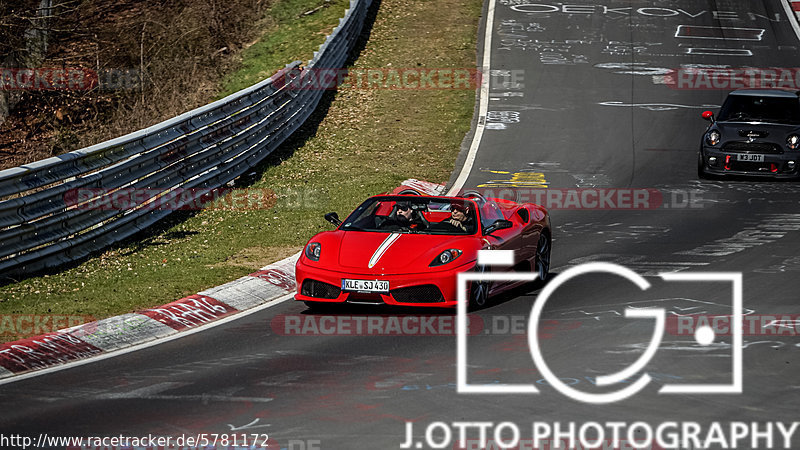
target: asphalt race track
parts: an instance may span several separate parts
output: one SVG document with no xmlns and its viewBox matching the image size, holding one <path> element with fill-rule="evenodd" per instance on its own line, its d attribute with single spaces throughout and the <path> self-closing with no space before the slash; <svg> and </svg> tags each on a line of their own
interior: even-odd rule
<svg viewBox="0 0 800 450">
<path fill-rule="evenodd" d="M 393 449 L 405 444 L 407 422 L 413 422 L 412 449 L 445 441 L 442 429 L 425 430 L 434 422 L 509 422 L 517 425 L 523 439 L 532 437 L 532 423 L 644 422 L 654 429 L 664 422 L 710 424 L 794 422 L 800 393 L 800 330 L 797 321 L 771 322 L 800 312 L 800 183 L 753 180 L 698 180 L 696 170 L 697 145 L 706 125 L 699 113 L 718 109 L 730 89 L 676 89 L 664 75 L 670 70 L 704 66 L 740 68 L 798 67 L 800 42 L 780 0 L 649 0 L 556 3 L 497 0 L 491 42 L 492 81 L 483 137 L 465 188 L 550 202 L 554 230 L 553 273 L 590 261 L 616 262 L 643 275 L 652 287 L 645 291 L 612 274 L 590 274 L 574 279 L 552 294 L 542 315 L 539 338 L 548 367 L 567 385 L 590 394 L 608 393 L 630 384 L 598 387 L 596 377 L 620 371 L 638 359 L 653 336 L 653 320 L 625 317 L 625 308 L 662 307 L 669 313 L 662 343 L 645 370 L 653 379 L 642 391 L 617 402 L 593 405 L 570 398 L 548 384 L 530 356 L 526 323 L 541 283 L 495 298 L 489 307 L 473 312 L 467 344 L 467 379 L 471 385 L 533 385 L 539 394 L 459 394 L 456 389 L 456 345 L 452 314 L 353 309 L 329 316 L 313 314 L 301 304 L 288 301 L 209 330 L 132 353 L 0 386 L 0 433 L 33 436 L 196 436 L 200 434 L 268 434 L 273 449 Z M 732 284 L 718 281 L 679 282 L 660 279 L 658 273 L 742 272 L 744 321 L 742 394 L 658 393 L 666 385 L 732 383 L 734 346 L 732 335 L 718 335 L 710 346 L 699 345 L 693 335 L 700 316 L 732 314 Z M 578 208 L 569 194 L 601 189 L 616 196 Z M 394 317 L 410 328 L 422 324 L 421 331 L 391 335 Z M 766 438 L 754 443 L 747 437 L 736 448 L 767 448 Z M 357 334 L 353 329 L 373 323 L 378 332 Z M 783 448 L 782 434 L 775 430 L 772 448 Z M 629 201 L 647 192 L 647 203 Z M 800 449 L 800 432 L 790 447 Z M 641 440 L 643 426 L 632 434 Z M 467 438 L 479 437 L 473 428 Z"/>
</svg>

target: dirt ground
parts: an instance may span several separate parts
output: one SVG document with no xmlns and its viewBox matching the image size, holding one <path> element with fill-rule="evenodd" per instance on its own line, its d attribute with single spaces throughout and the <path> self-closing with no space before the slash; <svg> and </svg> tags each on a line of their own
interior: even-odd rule
<svg viewBox="0 0 800 450">
<path fill-rule="evenodd" d="M 3 70 L 7 76 L 19 67 L 35 67 L 49 73 L 56 69 L 83 70 L 96 75 L 93 89 L 71 88 L 54 90 L 40 89 L 21 89 L 0 91 L 0 95 L 11 107 L 8 115 L 0 126 L 0 169 L 16 166 L 87 146 L 143 128 L 207 103 L 219 92 L 221 79 L 237 61 L 239 53 L 257 38 L 264 27 L 264 11 L 273 0 L 179 0 L 173 1 L 99 0 L 64 0 L 47 16 L 46 27 L 48 35 L 46 52 L 38 59 L 26 54 L 26 43 L 21 37 L 38 25 L 35 20 L 38 1 L 24 0 L 14 5 L 0 3 L 0 85 L 8 89 L 8 79 L 3 83 Z"/>
</svg>

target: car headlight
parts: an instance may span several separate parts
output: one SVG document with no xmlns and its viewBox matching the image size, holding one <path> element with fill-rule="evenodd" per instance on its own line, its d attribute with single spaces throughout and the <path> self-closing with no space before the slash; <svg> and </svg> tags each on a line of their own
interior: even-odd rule
<svg viewBox="0 0 800 450">
<path fill-rule="evenodd" d="M 796 135 L 797 134 L 793 134 L 787 137 L 787 147 L 792 150 L 797 150 L 800 146 L 800 136 Z"/>
<path fill-rule="evenodd" d="M 450 262 L 454 260 L 459 257 L 462 253 L 462 251 L 457 249 L 448 249 L 439 254 L 430 264 L 429 267 L 441 266 Z"/>
<path fill-rule="evenodd" d="M 321 244 L 318 242 L 312 242 L 307 245 L 305 251 L 305 256 L 314 261 L 319 261 L 321 253 Z"/>
<path fill-rule="evenodd" d="M 706 141 L 709 145 L 713 146 L 717 145 L 720 141 L 721 136 L 719 132 L 716 130 L 712 130 L 712 131 L 708 133 L 706 137 Z"/>
</svg>

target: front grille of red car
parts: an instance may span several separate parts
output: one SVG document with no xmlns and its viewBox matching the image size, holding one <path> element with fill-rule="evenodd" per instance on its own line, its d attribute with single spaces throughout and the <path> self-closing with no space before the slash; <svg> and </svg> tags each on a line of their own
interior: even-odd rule
<svg viewBox="0 0 800 450">
<path fill-rule="evenodd" d="M 403 288 L 393 289 L 391 293 L 395 300 L 402 303 L 433 303 L 444 302 L 444 298 L 441 292 L 437 286 L 430 284 L 426 285 L 420 285 Z"/>
<path fill-rule="evenodd" d="M 338 297 L 341 291 L 340 287 L 312 279 L 307 279 L 303 281 L 301 289 L 301 294 L 305 296 L 327 299 L 334 299 Z"/>
<path fill-rule="evenodd" d="M 367 293 L 351 292 L 348 293 L 347 302 L 351 303 L 366 304 L 385 304 L 380 294 L 374 293 Z"/>
</svg>

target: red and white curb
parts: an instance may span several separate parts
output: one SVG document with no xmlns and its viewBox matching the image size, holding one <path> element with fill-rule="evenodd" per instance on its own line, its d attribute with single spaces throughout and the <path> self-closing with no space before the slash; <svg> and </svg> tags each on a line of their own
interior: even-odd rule
<svg viewBox="0 0 800 450">
<path fill-rule="evenodd" d="M 295 264 L 300 254 L 298 253 L 241 278 L 161 306 L 112 317 L 33 337 L 0 344 L 0 379 L 6 378 L 76 361 L 103 355 L 172 336 L 188 330 L 192 330 L 237 313 L 273 302 L 295 291 Z M 411 179 L 402 183 L 427 195 L 442 195 L 444 185 Z"/>
<path fill-rule="evenodd" d="M 0 378 L 7 377 L 120 350 L 169 336 L 205 325 L 219 319 L 275 300 L 295 290 L 294 265 L 300 253 L 269 265 L 254 273 L 228 283 L 164 305 L 88 323 L 43 335 L 7 343 L 0 345 Z"/>
<path fill-rule="evenodd" d="M 784 0 L 783 4 L 792 26 L 797 36 L 800 40 L 800 24 L 797 22 L 800 22 L 800 0 Z M 791 17 L 793 13 L 794 17 Z"/>
</svg>

